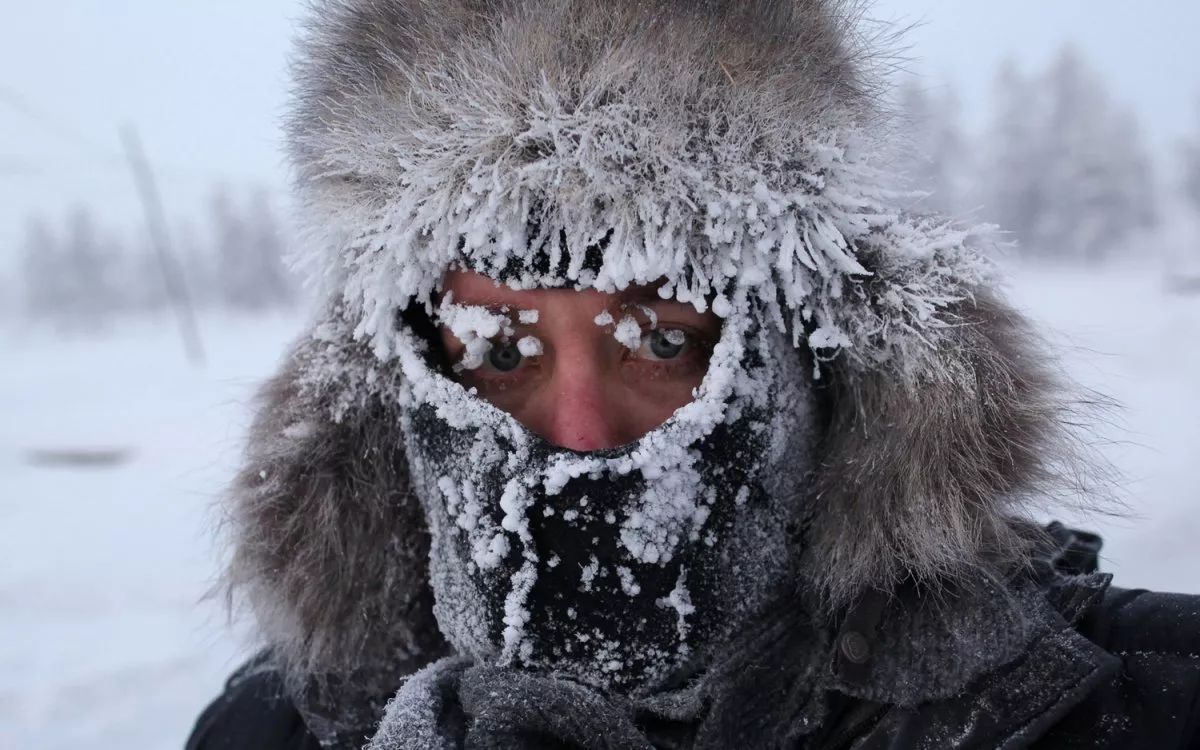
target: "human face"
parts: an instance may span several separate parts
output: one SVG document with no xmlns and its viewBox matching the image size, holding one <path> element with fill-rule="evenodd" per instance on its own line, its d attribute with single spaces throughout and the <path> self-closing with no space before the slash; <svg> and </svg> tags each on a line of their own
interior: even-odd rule
<svg viewBox="0 0 1200 750">
<path fill-rule="evenodd" d="M 443 280 L 443 292 L 453 293 L 453 303 L 507 311 L 513 323 L 514 335 L 496 338 L 478 368 L 454 367 L 458 380 L 556 446 L 581 451 L 603 450 L 635 441 L 667 420 L 680 407 L 691 401 L 707 370 L 710 353 L 720 335 L 721 319 L 710 312 L 699 313 L 692 305 L 659 298 L 656 285 L 636 286 L 615 294 L 587 290 L 559 289 L 513 290 L 475 272 L 450 271 Z M 440 335 L 450 362 L 460 363 L 466 345 L 443 326 Z M 535 323 L 532 315 L 520 316 L 521 311 L 537 311 Z"/>
</svg>

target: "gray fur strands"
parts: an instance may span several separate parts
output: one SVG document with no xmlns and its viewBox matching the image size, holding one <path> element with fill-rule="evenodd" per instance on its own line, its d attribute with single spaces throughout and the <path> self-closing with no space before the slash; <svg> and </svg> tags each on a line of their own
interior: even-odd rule
<svg viewBox="0 0 1200 750">
<path fill-rule="evenodd" d="M 1104 397 L 1083 390 L 1058 371 L 1053 352 L 1022 315 L 990 290 L 980 289 L 973 298 L 954 305 L 952 334 L 939 342 L 936 356 L 950 366 L 949 376 L 908 385 L 882 373 L 848 374 L 842 361 L 831 362 L 830 415 L 819 469 L 814 473 L 802 565 L 805 577 L 832 612 L 850 605 L 869 587 L 889 593 L 902 584 L 912 584 L 937 597 L 949 586 L 984 589 L 1018 574 L 1045 539 L 1040 523 L 1056 510 L 1107 512 L 1111 503 L 1111 468 L 1095 455 L 1083 436 L 1114 405 Z"/>
<path fill-rule="evenodd" d="M 258 624 L 261 635 L 297 691 L 309 680 L 353 676 L 358 681 L 392 687 L 400 675 L 444 655 L 446 647 L 432 615 L 432 596 L 427 579 L 428 535 L 418 502 L 410 495 L 397 415 L 388 399 L 370 395 L 352 404 L 337 404 L 348 393 L 365 392 L 345 379 L 368 377 L 370 353 L 306 337 L 289 355 L 281 372 L 262 387 L 258 413 L 248 439 L 244 466 L 233 484 L 226 521 L 233 553 L 223 582 L 231 597 L 245 598 Z M 336 382 L 321 379 L 331 371 L 340 374 Z M 339 368 L 330 367 L 332 357 L 338 359 Z"/>
</svg>

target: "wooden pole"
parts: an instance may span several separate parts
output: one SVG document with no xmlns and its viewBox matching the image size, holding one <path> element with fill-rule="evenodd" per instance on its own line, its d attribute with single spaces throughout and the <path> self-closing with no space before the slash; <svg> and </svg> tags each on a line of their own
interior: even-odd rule
<svg viewBox="0 0 1200 750">
<path fill-rule="evenodd" d="M 159 191 L 136 129 L 131 124 L 121 128 L 121 137 L 125 151 L 145 212 L 150 237 L 158 258 L 167 293 L 179 324 L 181 337 L 189 360 L 195 367 L 204 366 L 205 353 L 185 280 L 180 266 L 171 252 L 170 238 Z"/>
</svg>

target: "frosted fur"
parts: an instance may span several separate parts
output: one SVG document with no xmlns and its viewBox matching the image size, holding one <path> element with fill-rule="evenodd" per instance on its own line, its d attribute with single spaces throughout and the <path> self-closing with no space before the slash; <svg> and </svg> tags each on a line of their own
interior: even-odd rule
<svg viewBox="0 0 1200 750">
<path fill-rule="evenodd" d="M 611 291 L 667 278 L 667 293 L 704 309 L 713 294 L 719 308 L 732 288 L 748 288 L 771 306 L 775 321 L 826 353 L 840 349 L 860 367 L 886 366 L 906 376 L 938 366 L 927 355 L 931 337 L 945 324 L 938 313 L 986 277 L 977 250 L 989 242 L 988 230 L 906 215 L 871 161 L 877 149 L 867 127 L 874 118 L 859 70 L 867 56 L 844 31 L 856 9 L 838 2 L 541 2 L 428 4 L 409 2 L 324 2 L 299 71 L 302 87 L 291 132 L 292 152 L 316 242 L 300 262 L 339 294 L 356 321 L 355 336 L 369 339 L 382 359 L 394 354 L 394 316 L 413 300 L 429 303 L 446 269 L 459 263 L 522 287 L 573 284 Z M 599 266 L 589 268 L 586 255 L 601 246 Z"/>
<path fill-rule="evenodd" d="M 456 409 L 446 379 L 408 380 L 393 318 L 409 297 L 428 299 L 441 269 L 461 256 L 483 270 L 529 257 L 537 226 L 547 255 L 563 253 L 552 280 L 614 286 L 661 272 L 680 281 L 671 291 L 711 307 L 724 319 L 738 318 L 734 294 L 778 292 L 777 319 L 816 350 L 828 412 L 807 494 L 788 498 L 807 518 L 794 584 L 819 591 L 827 616 L 837 614 L 867 589 L 891 590 L 902 581 L 992 580 L 1026 561 L 1025 526 L 1016 520 L 1063 486 L 1073 464 L 1063 424 L 1076 421 L 1025 322 L 990 290 L 976 249 L 988 242 L 988 231 L 904 214 L 869 158 L 880 126 L 871 108 L 877 89 L 852 4 L 811 0 L 668 2 L 329 0 L 318 2 L 298 59 L 288 138 L 309 237 L 301 260 L 320 280 L 331 302 L 266 389 L 228 509 L 233 553 L 227 580 L 248 599 L 267 642 L 292 679 L 370 673 L 362 682 L 392 692 L 402 676 L 446 652 L 434 619 L 427 567 L 429 536 L 404 456 L 401 402 L 443 400 L 442 419 L 469 425 L 479 411 Z M 494 522 L 458 487 L 455 524 L 465 534 Z M 603 237 L 599 267 L 578 251 Z M 496 429 L 510 429 L 507 415 L 494 412 Z M 676 529 L 686 531 L 689 516 L 680 509 Z"/>
<path fill-rule="evenodd" d="M 364 689 L 394 684 L 395 677 L 442 655 L 447 648 L 431 613 L 432 595 L 425 570 L 429 541 L 418 503 L 411 496 L 395 403 L 395 376 L 376 368 L 373 355 L 363 346 L 346 346 L 335 321 L 298 343 L 277 376 L 262 389 L 258 414 L 248 441 L 245 463 L 234 484 L 228 516 L 233 554 L 226 575 L 227 585 L 245 595 L 260 626 L 261 634 L 292 683 L 315 676 L 356 674 Z"/>
</svg>

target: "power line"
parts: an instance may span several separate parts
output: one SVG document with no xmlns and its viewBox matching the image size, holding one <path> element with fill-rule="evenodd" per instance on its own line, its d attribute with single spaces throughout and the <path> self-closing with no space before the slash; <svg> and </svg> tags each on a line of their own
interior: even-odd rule
<svg viewBox="0 0 1200 750">
<path fill-rule="evenodd" d="M 90 152 L 94 158 L 120 165 L 123 161 L 121 155 L 101 145 L 63 119 L 50 113 L 47 109 L 39 106 L 28 97 L 10 87 L 0 84 L 0 102 L 44 128 L 49 132 Z"/>
<path fill-rule="evenodd" d="M 0 105 L 4 105 L 42 128 L 49 133 L 84 150 L 88 154 L 91 168 L 100 167 L 106 170 L 124 172 L 128 167 L 126 157 L 121 151 L 107 147 L 62 117 L 51 112 L 49 108 L 41 106 L 30 97 L 9 86 L 0 83 Z M 233 175 L 208 168 L 200 168 L 162 162 L 157 168 L 158 177 L 173 180 L 203 180 L 213 181 L 238 180 L 256 182 L 265 182 L 263 175 Z M 61 163 L 57 166 L 45 163 L 33 164 L 27 159 L 23 160 L 20 170 L 13 170 L 11 161 L 4 157 L 0 157 L 0 176 L 29 176 L 33 174 L 44 174 L 49 171 L 68 171 L 76 168 Z"/>
</svg>

